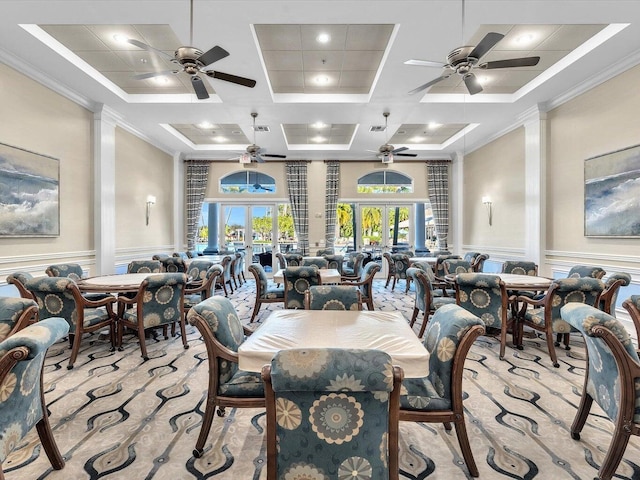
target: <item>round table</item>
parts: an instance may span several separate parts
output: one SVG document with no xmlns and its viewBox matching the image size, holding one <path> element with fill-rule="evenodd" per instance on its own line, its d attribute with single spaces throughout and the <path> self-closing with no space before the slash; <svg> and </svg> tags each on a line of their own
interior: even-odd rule
<svg viewBox="0 0 640 480">
<path fill-rule="evenodd" d="M 126 274 L 97 276 L 83 279 L 77 282 L 79 289 L 83 292 L 103 292 L 112 293 L 135 292 L 139 289 L 141 283 L 149 276 L 154 274 L 146 273 L 130 273 Z"/>
</svg>

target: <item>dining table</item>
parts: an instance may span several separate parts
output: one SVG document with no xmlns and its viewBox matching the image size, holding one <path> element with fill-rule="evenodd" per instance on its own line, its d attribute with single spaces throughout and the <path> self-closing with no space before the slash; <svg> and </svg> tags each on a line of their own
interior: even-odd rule
<svg viewBox="0 0 640 480">
<path fill-rule="evenodd" d="M 546 277 L 524 275 L 505 273 L 493 273 L 485 272 L 488 274 L 498 276 L 505 284 L 506 290 L 522 290 L 531 291 L 546 290 L 551 284 L 553 280 Z M 445 276 L 445 280 L 455 286 L 455 274 L 450 274 Z"/>
<path fill-rule="evenodd" d="M 437 261 L 437 257 L 431 256 L 427 257 L 410 257 L 409 260 L 410 265 L 414 263 L 415 262 L 426 262 L 434 266 Z"/>
<path fill-rule="evenodd" d="M 379 349 L 391 355 L 393 365 L 402 366 L 406 378 L 419 378 L 427 376 L 429 372 L 429 353 L 411 328 L 400 311 L 333 311 L 329 312 L 320 310 L 274 310 L 259 327 L 238 348 L 239 369 L 252 372 L 260 372 L 263 365 L 270 363 L 275 353 L 281 350 L 297 348 Z"/>
<path fill-rule="evenodd" d="M 154 274 L 146 273 L 128 273 L 122 274 L 105 275 L 86 278 L 77 281 L 78 288 L 82 292 L 122 293 L 129 292 L 137 292 L 142 282 L 149 276 Z"/>
<path fill-rule="evenodd" d="M 326 269 L 322 268 L 324 269 L 319 269 L 320 277 L 322 284 L 335 284 L 341 282 L 341 276 L 340 272 L 336 269 Z M 273 276 L 273 281 L 279 284 L 284 283 L 284 269 L 279 269 Z"/>
</svg>

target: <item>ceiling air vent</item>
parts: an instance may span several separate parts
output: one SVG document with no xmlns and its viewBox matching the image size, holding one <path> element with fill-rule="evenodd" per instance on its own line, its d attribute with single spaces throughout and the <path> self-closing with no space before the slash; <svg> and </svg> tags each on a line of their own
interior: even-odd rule
<svg viewBox="0 0 640 480">
<path fill-rule="evenodd" d="M 269 126 L 263 125 L 255 125 L 253 128 L 255 132 L 270 132 L 270 130 Z"/>
<path fill-rule="evenodd" d="M 375 126 L 371 126 L 369 131 L 372 132 L 384 132 L 386 129 L 385 125 L 373 125 Z"/>
</svg>

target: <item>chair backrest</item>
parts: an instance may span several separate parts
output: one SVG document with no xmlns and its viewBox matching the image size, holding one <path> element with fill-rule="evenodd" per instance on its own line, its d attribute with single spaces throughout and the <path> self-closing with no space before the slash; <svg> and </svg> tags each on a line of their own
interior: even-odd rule
<svg viewBox="0 0 640 480">
<path fill-rule="evenodd" d="M 281 269 L 285 269 L 287 266 L 287 261 L 285 257 L 282 253 L 278 252 L 275 255 L 278 261 L 278 268 Z"/>
<path fill-rule="evenodd" d="M 426 275 L 430 282 L 434 282 L 436 281 L 434 272 L 432 267 L 430 263 L 426 261 L 416 261 L 418 262 L 413 262 L 412 267 L 419 269 L 425 272 Z"/>
<path fill-rule="evenodd" d="M 327 248 L 325 249 L 321 249 L 317 251 L 316 256 L 334 255 L 334 251 L 333 248 Z"/>
<path fill-rule="evenodd" d="M 566 278 L 572 278 L 587 277 L 591 278 L 602 279 L 606 273 L 606 271 L 600 267 L 583 265 L 577 265 L 572 267 L 568 273 Z"/>
<path fill-rule="evenodd" d="M 292 478 L 349 478 L 398 479 L 398 444 L 399 393 L 402 370 L 398 367 L 393 368 L 390 355 L 378 350 L 310 349 L 290 349 L 277 352 L 270 365 L 263 369 L 267 415 L 267 466 L 269 479 Z M 363 476 L 353 476 L 355 470 L 362 470 Z"/>
<path fill-rule="evenodd" d="M 206 260 L 192 260 L 189 264 L 187 268 L 187 276 L 190 281 L 205 281 L 207 277 L 207 272 L 214 264 L 213 262 Z"/>
<path fill-rule="evenodd" d="M 128 263 L 127 273 L 160 273 L 162 269 L 162 265 L 160 261 L 156 260 L 135 260 Z"/>
<path fill-rule="evenodd" d="M 502 273 L 515 274 L 520 275 L 537 276 L 538 274 L 538 266 L 535 262 L 523 261 L 505 261 L 502 266 Z"/>
<path fill-rule="evenodd" d="M 300 265 L 303 266 L 316 266 L 320 269 L 327 269 L 328 267 L 328 261 L 323 257 L 303 257 Z"/>
<path fill-rule="evenodd" d="M 286 267 L 297 266 L 301 266 L 302 261 L 303 257 L 301 254 L 295 253 L 285 253 L 283 255 L 286 261 Z"/>
<path fill-rule="evenodd" d="M 363 301 L 371 297 L 373 289 L 372 285 L 375 275 L 381 268 L 380 264 L 376 262 L 370 262 L 366 265 L 365 265 L 361 272 L 359 282 L 363 284 L 359 285 L 360 291 Z"/>
<path fill-rule="evenodd" d="M 69 333 L 69 325 L 63 318 L 50 318 L 39 322 L 24 329 L 9 337 L 0 343 L 0 351 L 2 355 L 0 361 L 3 367 L 0 377 L 0 383 L 2 387 L 1 409 L 3 413 L 0 417 L 0 463 L 2 463 L 13 449 L 20 444 L 20 440 L 42 419 L 44 414 L 43 410 L 41 384 L 42 367 L 48 348 Z"/>
<path fill-rule="evenodd" d="M 185 291 L 185 296 L 200 293 L 200 299 L 204 300 L 214 295 L 215 280 L 223 274 L 223 269 L 221 265 L 217 264 L 212 264 L 204 273 L 201 284 L 187 284 Z M 185 308 L 190 308 L 191 306 L 190 302 L 187 302 L 185 297 Z"/>
<path fill-rule="evenodd" d="M 471 263 L 465 260 L 459 259 L 447 259 L 443 261 L 443 269 L 445 275 L 455 275 L 463 273 L 472 273 L 473 269 Z"/>
<path fill-rule="evenodd" d="M 553 281 L 544 297 L 544 306 L 545 322 L 551 322 L 553 331 L 565 333 L 570 331 L 569 325 L 561 318 L 561 308 L 568 303 L 577 302 L 592 306 L 596 306 L 600 296 L 604 288 L 604 283 L 599 279 L 587 277 L 572 277 L 574 278 L 558 279 Z"/>
<path fill-rule="evenodd" d="M 171 273 L 185 273 L 187 269 L 184 259 L 180 257 L 168 257 L 168 256 L 160 260 L 163 266 L 164 272 Z"/>
<path fill-rule="evenodd" d="M 61 317 L 68 321 L 70 326 L 75 326 L 76 322 L 84 319 L 84 310 L 82 296 L 77 287 L 73 279 L 69 278 L 45 277 L 38 277 L 28 281 L 25 286 L 33 295 L 38 304 L 39 310 L 39 321 L 51 317 Z"/>
<path fill-rule="evenodd" d="M 198 255 L 198 253 L 194 250 L 188 250 L 185 252 L 188 258 L 196 258 Z"/>
<path fill-rule="evenodd" d="M 343 270 L 344 255 L 334 254 L 327 254 L 323 256 L 327 260 L 328 264 L 327 268 L 332 269 L 336 269 L 342 276 Z"/>
<path fill-rule="evenodd" d="M 174 257 L 179 257 L 183 259 L 187 259 L 190 258 L 187 254 L 186 252 L 175 252 L 171 255 Z"/>
<path fill-rule="evenodd" d="M 361 273 L 362 265 L 364 261 L 364 254 L 360 252 L 350 252 L 347 257 L 346 265 L 343 266 L 347 269 L 344 273 L 348 273 L 354 277 L 359 277 Z"/>
<path fill-rule="evenodd" d="M 32 294 L 26 289 L 25 285 L 27 281 L 33 278 L 33 277 L 30 273 L 22 271 L 18 271 L 12 273 L 7 276 L 6 280 L 8 284 L 13 284 L 16 288 L 22 298 L 33 298 Z"/>
<path fill-rule="evenodd" d="M 156 260 L 161 261 L 166 258 L 168 258 L 171 256 L 161 253 L 163 254 L 155 254 L 152 256 L 152 260 Z"/>
<path fill-rule="evenodd" d="M 640 366 L 640 360 L 634 347 L 632 340 L 624 326 L 612 316 L 591 306 L 576 304 L 570 304 L 562 307 L 561 311 L 562 319 L 575 329 L 581 332 L 584 336 L 588 357 L 588 381 L 585 381 L 587 392 L 600 406 L 612 420 L 617 420 L 620 408 L 626 404 L 630 406 L 624 413 L 625 421 L 631 420 L 630 416 L 633 415 L 633 423 L 640 423 L 640 409 L 634 406 L 640 405 L 640 391 L 634 384 L 635 380 L 629 372 L 637 371 Z M 625 368 L 626 372 L 622 373 L 618 367 L 617 360 L 623 366 L 633 364 L 632 369 Z M 602 338 L 603 334 L 611 338 Z"/>
<path fill-rule="evenodd" d="M 343 285 L 321 285 L 317 286 L 310 286 L 305 295 L 305 309 L 316 310 L 362 310 L 362 304 L 361 295 L 357 286 Z"/>
<path fill-rule="evenodd" d="M 392 253 L 390 256 L 392 264 L 393 262 L 395 274 L 397 278 L 406 279 L 407 277 L 406 271 L 410 266 L 410 256 L 403 252 L 401 253 Z"/>
<path fill-rule="evenodd" d="M 300 266 L 298 267 L 287 267 L 284 271 L 284 288 L 285 308 L 290 309 L 303 309 L 305 292 L 311 285 L 321 285 L 321 279 L 319 269 L 315 266 Z"/>
<path fill-rule="evenodd" d="M 631 281 L 631 275 L 625 272 L 618 272 L 620 273 L 615 273 L 609 276 L 605 282 L 605 288 L 600 296 L 599 307 L 600 309 L 616 318 L 615 310 L 619 291 L 621 287 L 625 287 L 629 285 Z"/>
<path fill-rule="evenodd" d="M 443 262 L 448 259 L 460 259 L 460 256 L 456 255 L 446 254 L 444 255 L 438 255 L 436 261 L 434 269 L 434 274 L 437 278 L 444 279 L 445 274 Z"/>
<path fill-rule="evenodd" d="M 473 252 L 467 252 L 463 257 L 463 259 L 471 264 L 475 261 L 476 257 L 480 255 L 480 252 L 475 252 L 471 251 Z"/>
<path fill-rule="evenodd" d="M 636 339 L 640 338 L 640 295 L 632 295 L 621 304 L 626 309 L 630 316 L 633 322 L 636 332 Z"/>
<path fill-rule="evenodd" d="M 482 254 L 477 255 L 471 264 L 472 267 L 474 272 L 483 272 L 484 265 L 485 261 L 491 256 L 488 254 L 484 254 L 480 253 Z"/>
<path fill-rule="evenodd" d="M 482 320 L 487 327 L 500 328 L 507 319 L 508 297 L 505 285 L 502 281 L 499 276 L 495 275 L 480 273 L 461 273 L 456 276 L 456 303 Z"/>
<path fill-rule="evenodd" d="M 65 277 L 70 278 L 76 281 L 84 277 L 84 273 L 82 268 L 79 264 L 71 263 L 66 264 L 57 264 L 48 266 L 45 271 L 49 277 Z"/>
<path fill-rule="evenodd" d="M 244 259 L 245 255 L 244 252 L 236 252 L 235 255 L 235 259 L 234 270 L 233 275 L 237 278 L 244 270 Z"/>
<path fill-rule="evenodd" d="M 253 274 L 256 284 L 256 292 L 257 298 L 267 298 L 265 297 L 268 287 L 268 279 L 265 271 L 261 264 L 257 263 L 252 263 L 248 268 L 249 272 Z"/>
<path fill-rule="evenodd" d="M 389 275 L 395 275 L 395 264 L 391 257 L 391 254 L 387 252 L 383 252 L 382 255 L 384 259 L 385 259 L 387 263 L 387 267 Z"/>
<path fill-rule="evenodd" d="M 236 352 L 245 339 L 242 324 L 231 301 L 225 297 L 219 295 L 210 297 L 191 308 L 187 316 L 187 320 L 198 329 L 205 342 L 209 359 L 210 373 L 216 385 L 226 383 L 238 371 L 238 364 L 220 356 L 222 352 L 221 347 Z"/>
<path fill-rule="evenodd" d="M 414 306 L 423 312 L 428 312 L 431 310 L 432 302 L 432 288 L 431 283 L 425 271 L 415 267 L 410 267 L 407 271 L 407 278 L 411 279 L 414 282 L 416 295 L 415 296 L 415 302 Z"/>
<path fill-rule="evenodd" d="M 223 267 L 223 275 L 218 277 L 220 283 L 230 281 L 231 277 L 231 269 L 232 257 L 229 255 L 225 255 L 219 264 Z"/>
<path fill-rule="evenodd" d="M 153 326 L 169 324 L 175 322 L 179 322 L 183 314 L 184 300 L 184 291 L 187 280 L 186 274 L 173 272 L 175 273 L 162 273 L 149 275 L 141 284 L 137 296 L 137 313 L 139 321 L 142 321 L 145 326 Z"/>
<path fill-rule="evenodd" d="M 38 305 L 33 299 L 29 298 L 0 297 L 0 342 L 24 328 L 35 315 L 38 311 Z"/>
</svg>

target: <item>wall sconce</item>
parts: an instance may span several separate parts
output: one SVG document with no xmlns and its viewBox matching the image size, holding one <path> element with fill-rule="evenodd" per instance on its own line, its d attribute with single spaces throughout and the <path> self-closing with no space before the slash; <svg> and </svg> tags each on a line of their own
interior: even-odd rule
<svg viewBox="0 0 640 480">
<path fill-rule="evenodd" d="M 490 196 L 483 196 L 482 198 L 482 202 L 486 207 L 488 214 L 488 220 L 490 227 L 492 224 L 492 202 Z"/>
<path fill-rule="evenodd" d="M 146 225 L 149 225 L 149 220 L 150 216 L 151 206 L 155 204 L 156 202 L 156 197 L 152 195 L 148 195 L 147 197 L 146 206 Z"/>
</svg>

